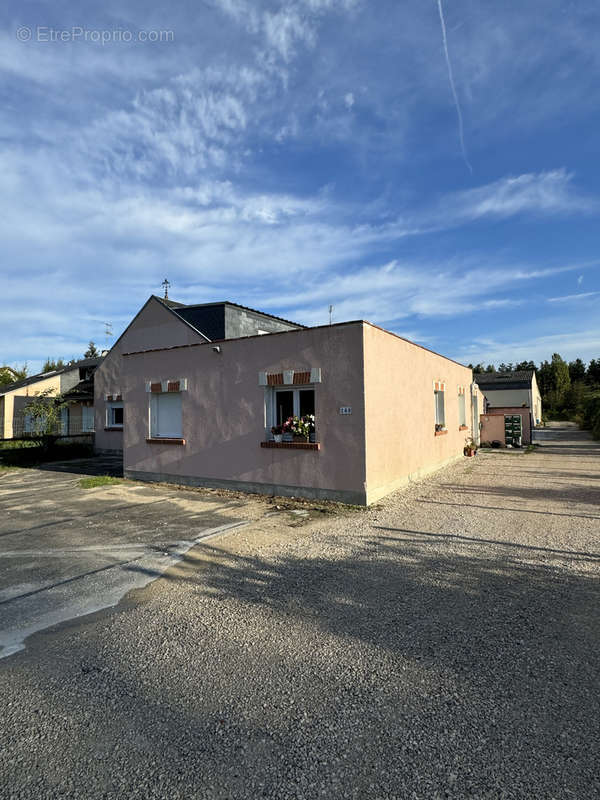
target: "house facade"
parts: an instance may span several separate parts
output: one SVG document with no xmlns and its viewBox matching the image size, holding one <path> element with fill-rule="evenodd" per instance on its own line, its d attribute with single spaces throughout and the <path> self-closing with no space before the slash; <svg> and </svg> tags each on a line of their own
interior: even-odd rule
<svg viewBox="0 0 600 800">
<path fill-rule="evenodd" d="M 60 435 L 73 436 L 94 431 L 93 396 L 93 373 L 103 359 L 99 357 L 83 359 L 56 370 L 29 377 L 4 387 L 0 387 L 0 438 L 9 439 L 25 436 L 33 432 L 32 425 L 27 414 L 27 406 L 35 396 L 50 389 L 52 396 L 62 395 L 69 405 L 62 409 Z M 88 391 L 80 391 L 85 385 Z"/>
<path fill-rule="evenodd" d="M 506 373 L 486 373 L 476 374 L 474 378 L 486 399 L 486 409 L 511 408 L 527 408 L 531 414 L 530 426 L 534 427 L 540 424 L 542 419 L 542 400 L 537 384 L 535 370 L 525 370 Z"/>
<path fill-rule="evenodd" d="M 127 352 L 159 349 L 164 352 L 185 345 L 205 344 L 230 338 L 262 335 L 284 330 L 295 330 L 304 327 L 288 321 L 232 303 L 215 303 L 186 305 L 152 295 L 116 342 L 95 374 L 94 386 L 95 408 L 95 447 L 97 452 L 112 453 L 122 452 L 124 448 L 123 434 L 125 417 L 123 394 L 124 378 L 130 365 L 123 360 Z"/>
<path fill-rule="evenodd" d="M 96 446 L 100 450 L 123 448 L 124 473 L 129 478 L 293 496 L 304 496 L 368 505 L 409 481 L 462 457 L 466 438 L 477 437 L 483 399 L 468 368 L 363 321 L 312 328 L 295 328 L 210 341 L 151 297 L 96 374 Z M 274 442 L 270 428 L 290 416 L 314 413 L 316 420 L 315 441 Z M 100 429 L 115 407 L 121 409 L 118 442 L 108 437 L 116 431 Z"/>
</svg>

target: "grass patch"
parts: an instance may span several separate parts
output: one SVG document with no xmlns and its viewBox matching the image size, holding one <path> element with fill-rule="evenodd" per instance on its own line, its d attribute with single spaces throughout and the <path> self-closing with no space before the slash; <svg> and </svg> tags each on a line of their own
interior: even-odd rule
<svg viewBox="0 0 600 800">
<path fill-rule="evenodd" d="M 5 440 L 0 440 L 0 451 L 11 450 L 19 450 L 29 448 L 38 448 L 39 444 L 36 440 L 26 439 L 9 439 Z"/>
<path fill-rule="evenodd" d="M 87 489 L 110 485 L 117 485 L 122 483 L 123 479 L 107 475 L 82 478 L 79 483 L 80 488 Z"/>
</svg>

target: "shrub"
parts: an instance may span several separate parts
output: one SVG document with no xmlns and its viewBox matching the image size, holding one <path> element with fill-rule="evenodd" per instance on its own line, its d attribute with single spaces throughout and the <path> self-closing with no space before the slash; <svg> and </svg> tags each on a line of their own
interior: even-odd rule
<svg viewBox="0 0 600 800">
<path fill-rule="evenodd" d="M 592 429 L 595 421 L 600 411 L 600 395 L 596 394 L 588 397 L 585 404 L 583 412 L 583 426 L 588 429 Z"/>
</svg>

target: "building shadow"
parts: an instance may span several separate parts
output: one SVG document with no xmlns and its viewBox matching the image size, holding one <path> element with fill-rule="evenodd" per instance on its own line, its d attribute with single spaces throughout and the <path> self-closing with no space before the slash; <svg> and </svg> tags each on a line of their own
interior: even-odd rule
<svg viewBox="0 0 600 800">
<path fill-rule="evenodd" d="M 62 460 L 50 461 L 35 465 L 35 468 L 43 471 L 58 472 L 62 472 L 79 475 L 93 476 L 106 475 L 113 477 L 123 477 L 123 460 L 122 455 L 98 455 L 93 457 L 80 458 L 69 460 Z"/>
<path fill-rule="evenodd" d="M 150 796 L 358 798 L 409 797 L 591 797 L 597 784 L 599 600 L 596 553 L 577 553 L 381 526 L 343 557 L 335 557 L 336 536 L 323 540 L 321 556 L 308 558 L 293 550 L 282 556 L 237 555 L 213 543 L 198 544 L 162 581 L 170 584 L 147 609 L 140 610 L 135 628 L 119 624 L 118 612 L 110 623 L 69 638 L 69 650 L 56 646 L 57 668 L 47 656 L 38 671 L 13 669 L 8 678 L 22 677 L 23 714 L 44 695 L 55 719 L 61 720 L 60 740 L 40 741 L 26 759 L 10 759 L 20 719 L 13 714 L 5 728 L 10 776 L 27 775 L 51 792 L 64 785 L 67 775 L 84 796 L 131 796 L 147 783 Z M 575 563 L 566 569 L 565 554 Z"/>
</svg>

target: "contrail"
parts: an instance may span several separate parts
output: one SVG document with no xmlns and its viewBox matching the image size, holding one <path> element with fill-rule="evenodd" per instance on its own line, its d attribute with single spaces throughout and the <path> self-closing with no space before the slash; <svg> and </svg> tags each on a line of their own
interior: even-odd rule
<svg viewBox="0 0 600 800">
<path fill-rule="evenodd" d="M 455 86 L 451 64 L 448 49 L 446 28 L 442 4 L 442 0 L 437 0 L 438 7 L 441 25 L 443 44 L 448 73 L 449 81 L 453 97 L 458 119 L 459 137 L 462 155 L 466 165 L 472 174 L 473 170 L 467 156 L 464 138 L 464 129 L 461 109 Z"/>
</svg>

